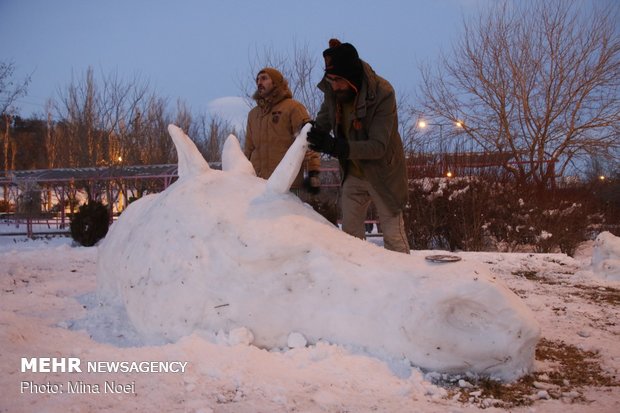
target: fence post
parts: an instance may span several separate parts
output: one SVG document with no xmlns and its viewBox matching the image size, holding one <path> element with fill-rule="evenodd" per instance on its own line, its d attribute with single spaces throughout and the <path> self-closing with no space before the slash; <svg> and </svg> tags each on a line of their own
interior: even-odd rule
<svg viewBox="0 0 620 413">
<path fill-rule="evenodd" d="M 28 238 L 33 239 L 34 237 L 33 232 L 33 228 L 32 217 L 29 215 L 31 214 L 27 214 L 26 222 L 27 236 Z"/>
</svg>

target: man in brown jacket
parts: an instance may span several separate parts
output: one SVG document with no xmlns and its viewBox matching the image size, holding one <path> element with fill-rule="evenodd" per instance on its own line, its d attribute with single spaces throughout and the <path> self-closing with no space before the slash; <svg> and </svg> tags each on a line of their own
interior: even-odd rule
<svg viewBox="0 0 620 413">
<path fill-rule="evenodd" d="M 324 93 L 324 99 L 314 124 L 308 134 L 309 148 L 338 158 L 341 169 L 343 231 L 359 238 L 364 238 L 364 222 L 371 199 L 376 207 L 383 232 L 385 248 L 409 254 L 410 250 L 404 227 L 403 211 L 408 199 L 408 183 L 403 145 L 399 133 L 395 93 L 390 83 L 376 74 L 370 66 L 359 58 L 357 51 L 351 44 L 332 39 L 329 48 L 323 52 L 325 63 L 325 74 L 318 86 Z"/>
<path fill-rule="evenodd" d="M 304 105 L 292 98 L 292 94 L 288 86 L 288 82 L 278 70 L 267 67 L 258 72 L 256 79 L 257 89 L 253 96 L 258 105 L 248 113 L 244 152 L 253 165 L 258 177 L 268 179 L 282 159 L 303 125 L 311 119 Z M 312 151 L 308 151 L 301 169 L 291 188 L 295 192 L 299 195 L 299 189 L 305 187 L 311 194 L 319 193 L 320 183 L 319 177 L 320 155 Z M 304 180 L 304 169 L 307 175 Z"/>
</svg>

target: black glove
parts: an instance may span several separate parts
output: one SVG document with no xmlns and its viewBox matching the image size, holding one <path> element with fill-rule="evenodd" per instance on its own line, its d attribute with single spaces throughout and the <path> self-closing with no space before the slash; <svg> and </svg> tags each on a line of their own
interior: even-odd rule
<svg viewBox="0 0 620 413">
<path fill-rule="evenodd" d="M 333 138 L 329 133 L 317 128 L 314 124 L 306 136 L 309 143 L 309 148 L 314 151 L 325 153 L 340 159 L 347 159 L 349 154 L 349 146 L 346 139 L 339 139 Z"/>
<path fill-rule="evenodd" d="M 320 191 L 320 186 L 319 171 L 309 171 L 307 176 L 304 180 L 303 184 L 305 188 L 310 194 L 317 195 Z"/>
</svg>

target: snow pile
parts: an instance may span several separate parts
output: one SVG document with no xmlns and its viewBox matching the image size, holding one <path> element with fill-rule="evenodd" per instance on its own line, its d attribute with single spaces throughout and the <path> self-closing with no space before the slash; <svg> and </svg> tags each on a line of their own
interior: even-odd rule
<svg viewBox="0 0 620 413">
<path fill-rule="evenodd" d="M 464 259 L 457 264 L 435 264 L 418 257 L 391 252 L 344 234 L 287 191 L 307 148 L 304 130 L 268 182 L 254 175 L 234 136 L 225 144 L 222 171 L 211 170 L 188 137 L 173 125 L 169 129 L 179 153 L 179 180 L 165 191 L 133 202 L 111 229 L 98 251 L 98 293 L 104 306 L 122 305 L 139 333 L 150 343 L 173 341 L 197 331 L 228 336 L 231 341 L 271 349 L 297 348 L 309 343 L 328 342 L 347 346 L 386 359 L 405 360 L 423 368 L 445 372 L 476 372 L 511 381 L 530 370 L 540 332 L 537 322 L 522 301 L 489 273 L 485 265 Z"/>
<path fill-rule="evenodd" d="M 592 258 L 592 262 L 593 272 L 604 278 L 616 281 L 620 281 L 620 238 L 606 231 L 598 235 L 594 243 Z"/>
<path fill-rule="evenodd" d="M 403 359 L 388 363 L 345 346 L 321 342 L 284 351 L 265 351 L 245 343 L 250 335 L 242 329 L 217 334 L 216 338 L 197 332 L 170 344 L 159 346 L 146 345 L 121 313 L 110 311 L 103 318 L 95 295 L 97 247 L 70 247 L 72 240 L 65 238 L 30 240 L 3 236 L 0 241 L 0 367 L 5 374 L 0 375 L 4 397 L 0 397 L 0 411 L 61 413 L 70 412 L 149 411 L 174 412 L 357 412 L 494 413 L 502 412 L 525 413 L 539 412 L 594 413 L 620 411 L 620 394 L 604 381 L 594 384 L 586 377 L 579 386 L 572 379 L 581 365 L 561 367 L 553 353 L 547 358 L 542 351 L 535 363 L 531 387 L 503 385 L 500 391 L 516 402 L 518 406 L 501 406 L 474 376 L 422 372 Z M 570 346 L 601 367 L 607 377 L 618 377 L 620 370 L 620 325 L 609 320 L 620 320 L 620 307 L 609 304 L 617 292 L 617 283 L 593 275 L 591 265 L 592 249 L 585 247 L 579 260 L 560 254 L 532 254 L 485 252 L 463 252 L 458 255 L 466 260 L 487 263 L 494 274 L 519 294 L 536 315 L 544 333 L 543 348 Z M 20 371 L 20 357 L 79 357 L 84 361 L 181 361 L 189 363 L 183 374 L 101 373 L 37 373 Z M 103 382 L 135 383 L 135 394 L 51 394 L 20 392 L 21 382 L 66 384 L 79 381 L 103 386 Z M 292 346 L 303 344 L 300 335 L 288 335 Z M 412 255 L 422 259 L 429 251 L 413 251 Z M 532 405 L 522 406 L 522 400 L 531 400 Z"/>
</svg>

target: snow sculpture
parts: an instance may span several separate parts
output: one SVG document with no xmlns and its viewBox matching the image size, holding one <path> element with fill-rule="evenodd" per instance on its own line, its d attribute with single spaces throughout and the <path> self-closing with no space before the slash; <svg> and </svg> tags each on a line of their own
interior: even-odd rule
<svg viewBox="0 0 620 413">
<path fill-rule="evenodd" d="M 190 139 L 176 126 L 170 125 L 169 130 L 177 149 L 179 161 L 179 180 L 161 193 L 147 196 L 131 204 L 114 225 L 99 248 L 98 273 L 98 290 L 103 303 L 124 305 L 131 321 L 148 342 L 157 343 L 174 340 L 200 329 L 213 332 L 247 328 L 253 336 L 253 344 L 264 348 L 286 347 L 290 332 L 301 333 L 310 344 L 322 340 L 361 348 L 374 355 L 397 358 L 405 357 L 415 365 L 435 371 L 450 372 L 471 371 L 511 381 L 530 370 L 540 329 L 528 309 L 517 296 L 493 278 L 482 264 L 464 260 L 456 264 L 434 264 L 415 257 L 392 252 L 344 234 L 288 191 L 305 153 L 307 128 L 302 131 L 270 179 L 266 181 L 257 177 L 234 136 L 229 137 L 224 147 L 222 171 L 210 169 Z"/>
<path fill-rule="evenodd" d="M 604 231 L 598 235 L 594 242 L 593 249 L 593 253 L 591 261 L 593 270 L 594 273 L 604 278 L 615 281 L 620 281 L 620 238 L 607 231 Z"/>
</svg>

